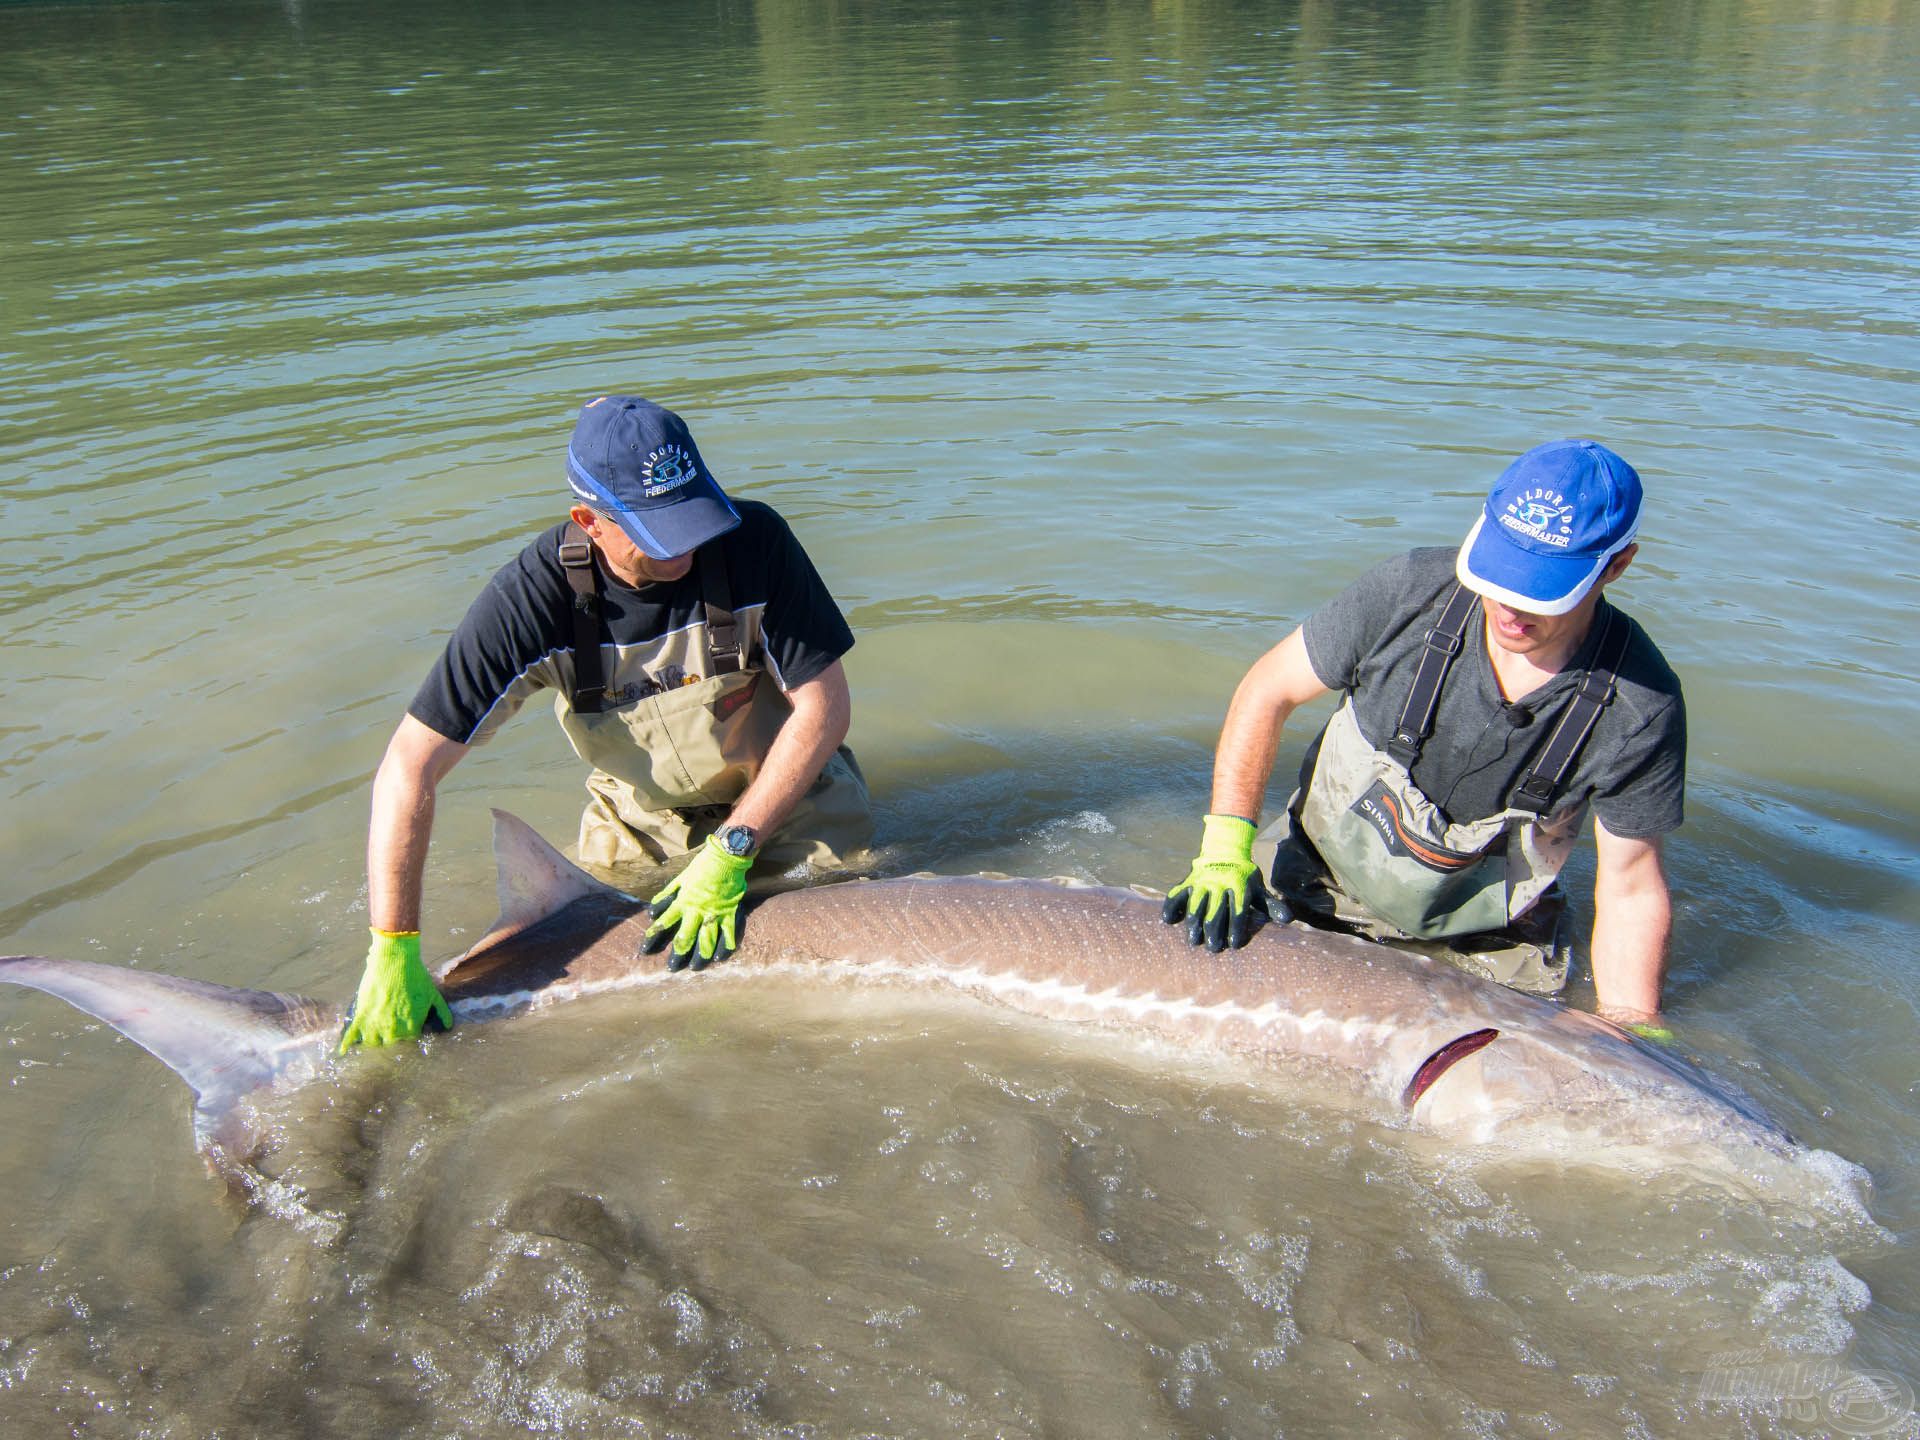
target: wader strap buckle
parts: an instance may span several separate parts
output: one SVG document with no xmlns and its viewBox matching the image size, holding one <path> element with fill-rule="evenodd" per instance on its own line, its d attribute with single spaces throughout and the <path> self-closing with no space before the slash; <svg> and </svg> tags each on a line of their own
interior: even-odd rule
<svg viewBox="0 0 1920 1440">
<path fill-rule="evenodd" d="M 1563 710 L 1539 756 L 1512 793 L 1510 805 L 1544 815 L 1587 742 L 1605 707 L 1610 704 L 1617 690 L 1617 674 L 1630 638 L 1628 625 L 1619 621 L 1611 607 L 1603 607 L 1601 614 L 1603 627 L 1593 664 L 1583 676 L 1577 690 Z"/>
<path fill-rule="evenodd" d="M 1467 623 L 1478 597 L 1455 583 L 1434 625 L 1425 632 L 1424 649 L 1393 734 L 1386 747 L 1388 755 L 1410 772 L 1432 730 L 1440 689 L 1455 658 L 1461 653 Z"/>
<path fill-rule="evenodd" d="M 601 713 L 608 705 L 601 654 L 602 633 L 599 582 L 590 542 L 579 525 L 569 522 L 557 554 L 575 599 L 572 607 L 574 684 L 568 701 L 576 713 Z"/>
<path fill-rule="evenodd" d="M 707 627 L 711 674 L 717 675 L 739 672 L 742 668 L 743 656 L 738 623 L 732 607 L 729 580 L 725 559 L 716 546 L 701 548 L 696 557 L 695 567 L 698 572 Z"/>
</svg>

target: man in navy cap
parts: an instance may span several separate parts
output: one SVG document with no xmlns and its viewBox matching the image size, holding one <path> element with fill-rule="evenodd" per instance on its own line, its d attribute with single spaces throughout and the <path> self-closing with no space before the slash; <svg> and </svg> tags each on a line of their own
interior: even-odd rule
<svg viewBox="0 0 1920 1440">
<path fill-rule="evenodd" d="M 647 949 L 670 946 L 669 968 L 702 967 L 734 949 L 748 870 L 758 862 L 764 875 L 840 864 L 866 844 L 872 824 L 864 781 L 845 741 L 851 706 L 841 659 L 854 640 L 840 611 L 789 526 L 766 504 L 730 500 L 716 482 L 681 417 L 643 398 L 606 395 L 582 407 L 566 457 L 569 517 L 537 538 L 492 578 L 460 624 L 393 735 L 374 782 L 368 865 L 371 942 L 362 983 L 341 1047 L 403 1039 L 452 1018 L 420 959 L 421 891 L 438 783 L 473 746 L 483 743 L 538 690 L 553 691 L 556 715 L 575 752 L 591 766 L 579 840 L 581 860 L 609 868 L 693 858 L 655 898 Z"/>
<path fill-rule="evenodd" d="M 1660 839 L 1682 822 L 1685 714 L 1679 681 L 1643 630 L 1602 595 L 1634 560 L 1642 497 L 1639 475 L 1616 453 L 1588 439 L 1541 444 L 1506 467 L 1462 546 L 1417 549 L 1372 569 L 1258 660 L 1237 688 L 1222 729 L 1201 850 L 1186 880 L 1169 895 L 1164 917 L 1213 950 L 1244 944 L 1260 913 L 1411 945 L 1518 988 L 1553 994 L 1565 984 L 1569 945 L 1559 873 L 1591 809 L 1597 850 L 1591 960 L 1600 1012 L 1657 1039 L 1667 1036 L 1659 1016 L 1670 912 Z M 1335 689 L 1344 699 L 1307 754 L 1288 811 L 1264 832 L 1255 832 L 1281 729 L 1294 708 Z"/>
</svg>

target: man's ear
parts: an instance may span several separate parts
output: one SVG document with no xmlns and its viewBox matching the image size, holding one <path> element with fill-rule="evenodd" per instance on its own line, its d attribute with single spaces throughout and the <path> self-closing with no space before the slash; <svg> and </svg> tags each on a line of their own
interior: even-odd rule
<svg viewBox="0 0 1920 1440">
<path fill-rule="evenodd" d="M 1627 570 L 1638 550 L 1638 542 L 1631 542 L 1611 558 L 1598 583 L 1604 585 L 1612 582 L 1617 579 Z"/>
<path fill-rule="evenodd" d="M 593 511 L 583 504 L 574 504 L 569 511 L 569 518 L 582 529 L 592 535 L 599 523 L 599 518 Z"/>
</svg>

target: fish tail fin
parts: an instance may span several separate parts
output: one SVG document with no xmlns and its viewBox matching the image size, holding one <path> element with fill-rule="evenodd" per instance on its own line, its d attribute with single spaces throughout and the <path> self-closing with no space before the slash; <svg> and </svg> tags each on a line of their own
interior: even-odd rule
<svg viewBox="0 0 1920 1440">
<path fill-rule="evenodd" d="M 109 1024 L 172 1068 L 195 1092 L 194 1134 L 199 1148 L 216 1158 L 243 1162 L 258 1141 L 238 1111 L 242 1098 L 289 1075 L 309 1073 L 323 1065 L 344 1017 L 338 1008 L 297 995 L 237 988 L 112 965 L 30 956 L 0 956 L 0 980 L 48 993 Z"/>
</svg>

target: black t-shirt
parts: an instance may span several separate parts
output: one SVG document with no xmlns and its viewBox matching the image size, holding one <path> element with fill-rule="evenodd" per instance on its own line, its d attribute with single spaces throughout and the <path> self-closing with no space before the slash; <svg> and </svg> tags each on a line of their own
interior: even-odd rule
<svg viewBox="0 0 1920 1440">
<path fill-rule="evenodd" d="M 1597 652 L 1603 626 L 1597 621 L 1567 668 L 1513 706 L 1503 700 L 1487 653 L 1483 611 L 1477 604 L 1468 619 L 1464 643 L 1443 684 L 1431 734 L 1411 772 L 1415 783 L 1453 822 L 1469 822 L 1501 811 Z M 1371 570 L 1304 622 L 1308 659 L 1323 684 L 1351 694 L 1360 730 L 1372 745 L 1382 749 L 1397 725 L 1429 629 L 1435 624 L 1456 578 L 1454 547 L 1419 548 Z M 1587 802 L 1609 831 L 1624 838 L 1651 838 L 1675 829 L 1682 822 L 1686 739 L 1684 705 L 1679 680 L 1638 624 L 1614 609 L 1630 634 L 1613 701 L 1606 707 L 1553 805 L 1556 811 Z M 1300 773 L 1304 789 L 1319 747 L 1316 740 Z"/>
<path fill-rule="evenodd" d="M 409 707 L 409 713 L 439 734 L 469 744 L 483 744 L 538 689 L 572 690 L 573 594 L 558 554 L 566 528 L 564 521 L 542 534 L 495 574 L 467 612 Z M 697 565 L 724 563 L 746 668 L 765 668 L 787 692 L 814 678 L 854 645 L 850 629 L 803 548 L 779 514 L 761 502 L 735 501 L 742 523 L 700 550 Z M 603 670 L 610 690 L 635 681 L 660 685 L 706 676 L 705 617 L 698 567 L 680 580 L 630 587 L 600 566 Z"/>
</svg>

